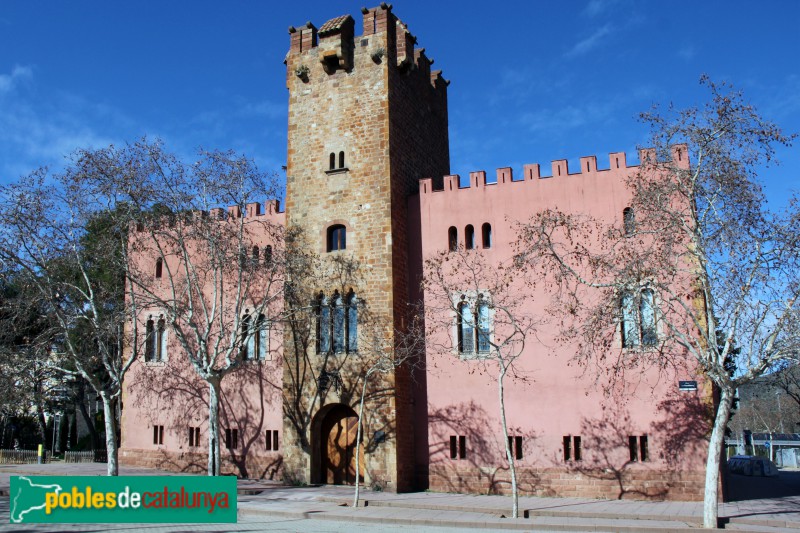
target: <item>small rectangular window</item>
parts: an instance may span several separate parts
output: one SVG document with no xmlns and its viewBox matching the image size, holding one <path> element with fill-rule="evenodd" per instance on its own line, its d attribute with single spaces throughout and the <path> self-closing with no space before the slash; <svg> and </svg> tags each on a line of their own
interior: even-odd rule
<svg viewBox="0 0 800 533">
<path fill-rule="evenodd" d="M 509 448 L 511 451 L 513 457 L 518 460 L 523 458 L 522 445 L 523 440 L 521 436 L 508 436 L 508 442 Z"/>
<path fill-rule="evenodd" d="M 464 436 L 459 436 L 459 458 L 464 460 L 467 456 L 466 447 L 466 437 Z"/>
<path fill-rule="evenodd" d="M 189 427 L 189 447 L 196 447 L 200 446 L 200 427 Z"/>
<path fill-rule="evenodd" d="M 457 437 L 455 436 L 450 436 L 450 458 L 455 460 L 458 456 Z"/>
<path fill-rule="evenodd" d="M 153 445 L 163 445 L 164 426 L 162 425 L 153 425 Z"/>
<path fill-rule="evenodd" d="M 236 449 L 238 446 L 238 429 L 226 429 L 225 433 L 226 449 Z"/>
<path fill-rule="evenodd" d="M 266 451 L 278 451 L 279 447 L 278 430 L 267 430 L 266 432 L 265 439 Z"/>
<path fill-rule="evenodd" d="M 563 436 L 563 453 L 565 461 L 580 461 L 582 458 L 581 436 Z"/>
<path fill-rule="evenodd" d="M 628 444 L 629 448 L 629 460 L 633 462 L 638 461 L 638 447 L 637 438 L 634 436 L 629 436 L 629 440 Z"/>
<path fill-rule="evenodd" d="M 644 436 L 640 436 L 640 460 L 644 462 L 649 461 L 648 438 L 645 434 Z"/>
</svg>

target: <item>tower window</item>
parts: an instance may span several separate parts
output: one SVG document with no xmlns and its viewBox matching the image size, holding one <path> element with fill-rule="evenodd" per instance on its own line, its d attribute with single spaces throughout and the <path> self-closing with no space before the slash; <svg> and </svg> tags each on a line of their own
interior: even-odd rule
<svg viewBox="0 0 800 533">
<path fill-rule="evenodd" d="M 473 225 L 467 225 L 465 228 L 465 248 L 470 250 L 475 248 L 475 233 Z"/>
<path fill-rule="evenodd" d="M 317 301 L 317 344 L 318 353 L 327 353 L 330 349 L 330 309 L 327 298 L 320 292 Z"/>
<path fill-rule="evenodd" d="M 482 245 L 484 249 L 492 248 L 492 229 L 490 223 L 484 223 L 482 226 Z"/>
<path fill-rule="evenodd" d="M 155 277 L 158 278 L 162 278 L 163 270 L 163 262 L 162 258 L 158 258 L 156 261 L 155 270 Z"/>
<path fill-rule="evenodd" d="M 346 249 L 346 226 L 338 224 L 330 226 L 327 231 L 327 251 L 329 252 L 342 250 Z"/>
<path fill-rule="evenodd" d="M 339 168 L 341 169 L 345 168 L 345 153 L 344 151 L 340 151 L 339 154 Z"/>
<path fill-rule="evenodd" d="M 329 158 L 329 170 L 333 170 L 337 167 L 335 165 L 336 163 L 336 157 L 335 153 L 331 152 Z"/>
</svg>

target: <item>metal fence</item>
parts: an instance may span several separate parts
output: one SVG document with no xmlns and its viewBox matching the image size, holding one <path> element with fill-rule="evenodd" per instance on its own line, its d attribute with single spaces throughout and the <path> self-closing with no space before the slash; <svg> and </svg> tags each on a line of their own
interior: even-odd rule
<svg viewBox="0 0 800 533">
<path fill-rule="evenodd" d="M 98 462 L 102 463 L 107 462 L 107 455 L 105 449 L 96 449 L 98 450 L 78 451 L 66 451 L 64 455 L 64 463 L 93 463 Z"/>
<path fill-rule="evenodd" d="M 0 464 L 33 464 L 38 463 L 38 450 L 24 450 L 4 449 L 0 449 Z M 49 462 L 49 458 L 46 449 L 42 458 L 43 462 Z"/>
</svg>

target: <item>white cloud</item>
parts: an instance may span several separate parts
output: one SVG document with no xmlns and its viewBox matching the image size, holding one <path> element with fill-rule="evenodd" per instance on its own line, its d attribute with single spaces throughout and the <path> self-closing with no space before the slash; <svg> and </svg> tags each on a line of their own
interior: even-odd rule
<svg viewBox="0 0 800 533">
<path fill-rule="evenodd" d="M 11 91 L 21 80 L 28 80 L 32 78 L 33 74 L 31 67 L 15 65 L 10 74 L 0 74 L 0 94 L 7 93 Z"/>
<path fill-rule="evenodd" d="M 591 35 L 575 44 L 565 55 L 567 57 L 572 57 L 584 54 L 588 52 L 600 44 L 601 41 L 611 33 L 612 28 L 610 24 L 606 24 L 600 28 Z"/>
</svg>

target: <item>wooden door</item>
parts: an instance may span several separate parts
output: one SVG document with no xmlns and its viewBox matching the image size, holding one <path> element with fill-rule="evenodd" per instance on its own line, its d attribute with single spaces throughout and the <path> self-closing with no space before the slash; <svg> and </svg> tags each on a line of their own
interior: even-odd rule
<svg viewBox="0 0 800 533">
<path fill-rule="evenodd" d="M 358 419 L 355 415 L 341 418 L 333 424 L 327 438 L 326 447 L 326 482 L 330 484 L 354 484 L 356 479 L 355 458 Z M 360 454 L 360 476 L 363 481 L 363 447 Z"/>
</svg>

